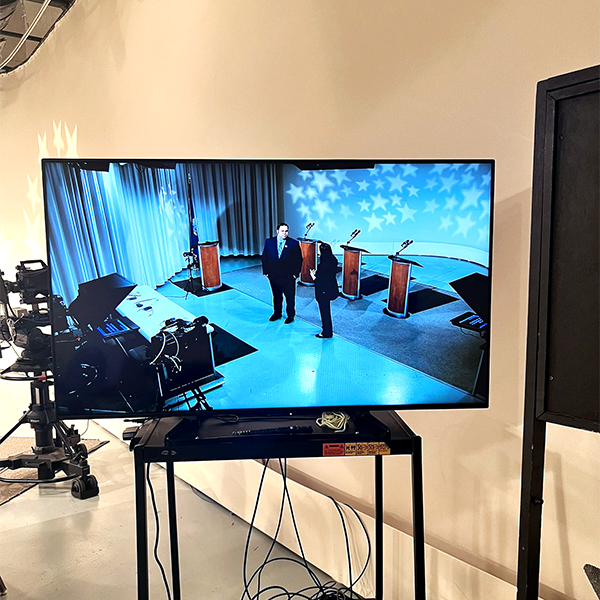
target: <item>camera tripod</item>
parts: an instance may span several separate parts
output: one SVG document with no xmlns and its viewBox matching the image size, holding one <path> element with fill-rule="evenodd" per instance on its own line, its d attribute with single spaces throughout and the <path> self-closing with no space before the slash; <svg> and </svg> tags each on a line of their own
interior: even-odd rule
<svg viewBox="0 0 600 600">
<path fill-rule="evenodd" d="M 36 468 L 38 473 L 38 479 L 5 479 L 0 476 L 0 481 L 11 483 L 34 483 L 72 481 L 71 491 L 73 496 L 80 499 L 86 499 L 98 495 L 99 489 L 96 477 L 90 473 L 90 467 L 87 460 L 88 450 L 74 426 L 68 427 L 57 418 L 55 403 L 50 400 L 49 389 L 53 382 L 43 373 L 30 378 L 31 384 L 31 402 L 28 409 L 18 421 L 0 440 L 0 444 L 10 437 L 21 425 L 28 423 L 35 431 L 35 445 L 30 453 L 23 453 L 0 460 L 0 466 L 13 470 L 23 468 Z M 6 375 L 7 369 L 1 373 L 3 379 L 13 379 Z M 61 470 L 65 475 L 55 479 L 55 474 Z"/>
</svg>

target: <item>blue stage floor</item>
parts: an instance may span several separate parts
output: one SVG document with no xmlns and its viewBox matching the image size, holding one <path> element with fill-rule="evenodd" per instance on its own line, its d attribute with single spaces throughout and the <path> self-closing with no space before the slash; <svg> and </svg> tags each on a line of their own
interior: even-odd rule
<svg viewBox="0 0 600 600">
<path fill-rule="evenodd" d="M 268 322 L 273 309 L 270 303 L 234 289 L 199 297 L 184 292 L 181 288 L 168 282 L 157 290 L 195 315 L 204 315 L 213 323 L 257 349 L 257 351 L 217 367 L 225 379 L 223 386 L 207 393 L 207 400 L 214 409 L 237 410 L 249 408 L 330 406 L 409 405 L 469 403 L 482 405 L 463 391 L 353 342 L 337 336 L 329 340 L 314 338 L 321 328 L 301 317 L 300 310 L 293 324 L 285 325 L 283 321 Z M 453 261 L 452 276 L 445 272 L 444 282 L 439 281 L 442 268 L 432 264 L 420 271 L 419 283 L 425 283 L 449 290 L 448 282 L 474 271 L 473 264 Z M 390 263 L 387 257 L 366 257 L 365 268 L 386 274 Z M 222 281 L 235 288 L 235 260 L 227 260 L 222 263 Z M 259 275 L 255 283 L 258 297 L 269 297 L 267 279 Z M 238 263 L 243 270 L 256 264 L 255 259 L 243 259 Z M 426 257 L 419 257 L 420 262 L 436 263 Z M 184 272 L 172 280 L 186 279 Z"/>
</svg>

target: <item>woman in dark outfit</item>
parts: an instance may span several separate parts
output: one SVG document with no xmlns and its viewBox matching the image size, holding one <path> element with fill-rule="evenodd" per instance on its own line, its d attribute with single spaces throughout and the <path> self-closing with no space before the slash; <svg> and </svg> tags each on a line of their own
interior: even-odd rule
<svg viewBox="0 0 600 600">
<path fill-rule="evenodd" d="M 330 245 L 324 243 L 320 243 L 320 260 L 317 270 L 311 269 L 311 275 L 315 282 L 315 295 L 319 308 L 322 324 L 322 332 L 315 336 L 319 338 L 331 338 L 333 334 L 331 311 L 330 302 L 338 297 L 339 291 L 336 276 L 337 272 L 338 262 L 333 253 Z"/>
</svg>

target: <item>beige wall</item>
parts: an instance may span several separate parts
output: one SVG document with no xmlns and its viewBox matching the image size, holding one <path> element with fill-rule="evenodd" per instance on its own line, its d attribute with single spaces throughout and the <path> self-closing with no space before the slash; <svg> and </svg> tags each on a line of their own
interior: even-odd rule
<svg viewBox="0 0 600 600">
<path fill-rule="evenodd" d="M 430 545 L 511 583 L 516 580 L 522 416 L 527 300 L 528 258 L 535 82 L 600 62 L 600 11 L 597 0 L 522 0 L 435 2 L 333 0 L 185 1 L 170 4 L 157 0 L 79 0 L 27 66 L 0 78 L 0 266 L 10 279 L 19 260 L 44 256 L 39 155 L 64 156 L 77 150 L 80 156 L 114 157 L 495 158 L 496 168 L 491 409 L 479 412 L 413 412 L 402 416 L 424 439 L 427 541 Z M 594 599 L 581 567 L 587 562 L 600 563 L 600 439 L 595 434 L 553 426 L 549 429 L 542 568 L 543 597 Z M 372 480 L 370 463 L 336 459 L 292 462 L 295 477 L 316 489 L 333 493 L 370 512 Z M 386 469 L 386 523 L 400 530 L 410 529 L 409 467 L 399 458 Z"/>
</svg>

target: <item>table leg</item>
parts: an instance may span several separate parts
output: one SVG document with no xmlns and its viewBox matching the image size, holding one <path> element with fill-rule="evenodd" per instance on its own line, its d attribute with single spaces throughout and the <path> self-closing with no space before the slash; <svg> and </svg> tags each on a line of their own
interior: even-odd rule
<svg viewBox="0 0 600 600">
<path fill-rule="evenodd" d="M 177 522 L 176 507 L 175 483 L 174 474 L 174 466 L 173 462 L 166 462 L 168 506 L 170 540 L 171 562 L 172 583 L 173 591 L 173 600 L 181 600 L 180 581 L 180 574 L 178 544 Z"/>
<path fill-rule="evenodd" d="M 426 600 L 425 555 L 424 524 L 423 474 L 422 473 L 422 438 L 417 435 L 414 439 L 412 458 L 413 511 L 413 533 L 414 555 L 414 578 L 415 600 Z"/>
<path fill-rule="evenodd" d="M 383 465 L 382 456 L 378 455 L 375 458 L 375 600 L 383 600 L 384 563 L 383 558 Z"/>
<path fill-rule="evenodd" d="M 147 545 L 148 541 L 147 524 L 147 509 L 146 494 L 145 465 L 142 454 L 142 449 L 135 448 L 134 454 L 135 496 L 136 534 L 137 576 L 137 582 L 138 600 L 149 600 L 148 553 Z"/>
</svg>

